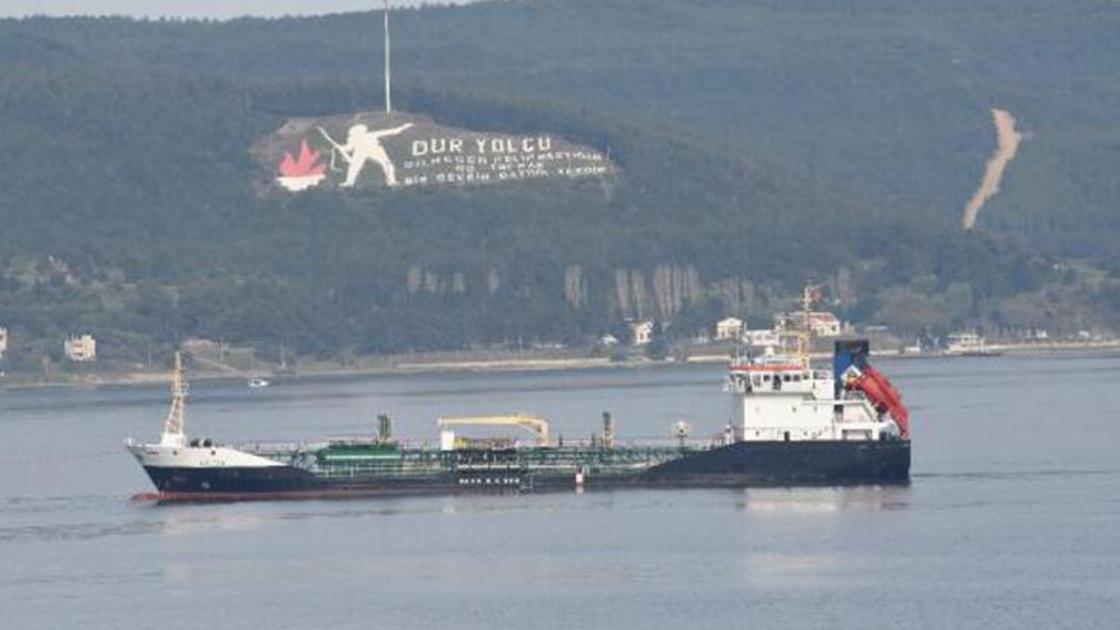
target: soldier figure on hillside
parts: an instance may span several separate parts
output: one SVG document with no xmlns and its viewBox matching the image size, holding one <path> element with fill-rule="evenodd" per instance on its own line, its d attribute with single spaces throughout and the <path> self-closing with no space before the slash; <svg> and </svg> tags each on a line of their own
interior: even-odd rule
<svg viewBox="0 0 1120 630">
<path fill-rule="evenodd" d="M 384 174 L 386 186 L 397 186 L 395 167 L 381 143 L 382 138 L 399 134 L 413 126 L 411 122 L 398 127 L 372 131 L 364 123 L 349 127 L 346 144 L 342 145 L 337 142 L 320 126 L 320 132 L 348 164 L 346 179 L 339 186 L 349 188 L 354 187 L 361 172 L 367 162 L 371 160 L 380 166 Z"/>
</svg>

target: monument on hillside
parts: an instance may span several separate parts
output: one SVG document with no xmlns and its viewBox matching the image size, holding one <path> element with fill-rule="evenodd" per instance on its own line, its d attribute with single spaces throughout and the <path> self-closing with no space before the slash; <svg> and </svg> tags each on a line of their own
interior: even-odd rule
<svg viewBox="0 0 1120 630">
<path fill-rule="evenodd" d="M 262 192 L 277 188 L 293 193 L 319 188 L 354 190 L 424 186 L 485 184 L 611 176 L 618 170 L 604 153 L 589 146 L 576 144 L 549 132 L 530 135 L 472 131 L 438 124 L 426 116 L 393 111 L 390 36 L 390 4 L 386 0 L 383 16 L 384 38 L 384 110 L 339 115 L 288 119 L 278 130 L 254 143 L 251 152 L 260 167 Z"/>
</svg>

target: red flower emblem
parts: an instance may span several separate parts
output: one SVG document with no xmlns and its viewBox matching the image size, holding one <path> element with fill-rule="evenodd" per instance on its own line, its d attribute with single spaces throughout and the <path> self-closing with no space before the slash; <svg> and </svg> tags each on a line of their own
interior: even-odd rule
<svg viewBox="0 0 1120 630">
<path fill-rule="evenodd" d="M 326 169 L 326 165 L 318 163 L 320 152 L 312 150 L 309 146 L 307 141 L 305 137 L 301 141 L 298 159 L 293 157 L 292 153 L 286 152 L 282 161 L 278 167 L 282 177 L 302 177 L 323 175 Z"/>
</svg>

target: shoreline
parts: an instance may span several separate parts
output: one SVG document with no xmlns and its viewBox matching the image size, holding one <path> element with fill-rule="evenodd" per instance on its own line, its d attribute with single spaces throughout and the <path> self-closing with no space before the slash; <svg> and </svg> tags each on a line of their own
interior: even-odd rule
<svg viewBox="0 0 1120 630">
<path fill-rule="evenodd" d="M 287 381 L 346 379 L 351 378 L 452 373 L 498 373 L 601 369 L 647 369 L 680 366 L 695 366 L 729 363 L 731 358 L 728 353 L 693 354 L 683 359 L 670 358 L 666 360 L 636 359 L 612 362 L 608 357 L 539 357 L 525 358 L 417 360 L 384 361 L 382 365 L 348 366 L 324 364 L 314 365 L 290 374 L 274 371 L 262 372 L 267 379 Z M 1091 342 L 1063 342 L 1004 344 L 989 344 L 986 348 L 994 353 L 991 357 L 971 357 L 940 352 L 906 353 L 895 350 L 880 350 L 870 353 L 873 358 L 914 360 L 927 359 L 994 358 L 1000 356 L 1022 356 L 1068 354 L 1101 354 L 1120 351 L 1120 340 Z M 0 391 L 57 388 L 156 386 L 169 384 L 171 375 L 165 370 L 140 371 L 93 374 L 74 380 L 0 383 Z M 248 375 L 222 370 L 191 370 L 191 380 L 195 382 L 211 382 L 244 380 Z M 827 359 L 831 353 L 814 352 L 813 359 Z"/>
</svg>

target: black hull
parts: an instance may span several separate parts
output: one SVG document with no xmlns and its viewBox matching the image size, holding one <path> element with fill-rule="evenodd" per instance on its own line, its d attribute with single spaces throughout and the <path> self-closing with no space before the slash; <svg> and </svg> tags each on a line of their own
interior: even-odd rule
<svg viewBox="0 0 1120 630">
<path fill-rule="evenodd" d="M 622 487 L 736 487 L 778 485 L 825 485 L 907 483 L 910 464 L 910 441 L 895 440 L 873 442 L 842 441 L 818 442 L 746 442 L 690 453 L 678 459 L 629 474 L 597 475 L 593 469 L 586 474 L 582 485 L 589 488 Z M 576 486 L 575 474 L 507 468 L 459 470 L 452 468 L 416 479 L 387 476 L 347 477 L 322 477 L 303 469 L 287 466 L 264 467 L 178 468 L 144 467 L 158 491 L 157 499 L 166 501 L 235 500 L 289 498 L 329 498 L 471 492 L 520 492 L 538 490 L 570 489 Z"/>
<path fill-rule="evenodd" d="M 903 482 L 909 478 L 910 458 L 910 442 L 899 440 L 881 441 L 741 442 L 672 461 L 650 469 L 644 475 L 649 483 L 659 485 L 760 485 Z"/>
</svg>

